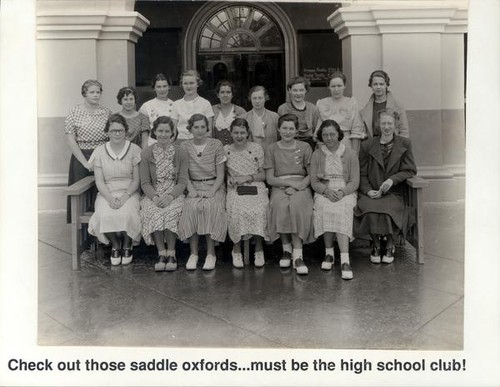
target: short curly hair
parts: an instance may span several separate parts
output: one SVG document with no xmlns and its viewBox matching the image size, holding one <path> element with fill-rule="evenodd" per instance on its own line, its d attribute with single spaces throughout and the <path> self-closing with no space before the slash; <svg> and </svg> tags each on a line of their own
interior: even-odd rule
<svg viewBox="0 0 500 387">
<path fill-rule="evenodd" d="M 336 121 L 331 119 L 326 119 L 328 120 L 323 121 L 320 126 L 316 134 L 319 141 L 323 142 L 323 132 L 325 128 L 330 127 L 334 127 L 338 134 L 338 141 L 340 142 L 344 138 L 344 134 L 340 127 L 340 126 Z"/>
<path fill-rule="evenodd" d="M 254 92 L 263 91 L 265 99 L 265 101 L 268 101 L 270 98 L 268 93 L 265 87 L 264 86 L 256 85 L 258 86 L 254 86 L 249 90 L 248 95 L 248 100 L 251 101 L 251 97 Z"/>
<path fill-rule="evenodd" d="M 122 115 L 118 113 L 113 113 L 108 119 L 108 120 L 105 125 L 104 132 L 107 133 L 109 132 L 109 128 L 112 123 L 117 123 L 121 124 L 124 128 L 126 133 L 130 132 L 129 131 L 129 128 L 126 120 Z"/>
<path fill-rule="evenodd" d="M 81 89 L 81 94 L 84 98 L 86 96 L 88 89 L 92 86 L 98 86 L 102 94 L 103 89 L 102 85 L 98 80 L 92 79 L 88 79 L 82 84 Z"/>
<path fill-rule="evenodd" d="M 137 94 L 134 88 L 130 87 L 122 87 L 121 90 L 120 88 L 116 97 L 117 99 L 117 103 L 120 105 L 122 105 L 122 99 L 127 96 L 131 94 L 134 96 L 134 100 L 137 101 Z"/>
<path fill-rule="evenodd" d="M 182 86 L 182 84 L 183 78 L 187 76 L 192 76 L 196 78 L 197 85 L 200 86 L 204 83 L 198 71 L 193 69 L 191 69 L 184 72 L 183 72 L 180 78 L 180 82 Z"/>
<path fill-rule="evenodd" d="M 190 133 L 191 131 L 193 126 L 196 121 L 198 121 L 203 120 L 205 123 L 207 128 L 207 132 L 209 132 L 210 131 L 208 118 L 204 115 L 202 114 L 196 113 L 189 118 L 187 126 L 187 129 Z"/>
<path fill-rule="evenodd" d="M 295 127 L 298 131 L 299 124 L 299 120 L 297 116 L 295 114 L 291 113 L 287 113 L 279 117 L 278 122 L 278 128 L 280 128 L 283 123 L 286 122 L 293 122 L 295 126 Z"/>
<path fill-rule="evenodd" d="M 390 85 L 390 78 L 386 71 L 380 70 L 376 70 L 372 72 L 369 78 L 369 81 L 368 86 L 370 87 L 372 86 L 373 78 L 375 77 L 379 77 L 384 79 L 388 88 Z"/>
<path fill-rule="evenodd" d="M 310 88 L 310 81 L 307 79 L 301 76 L 296 76 L 298 77 L 293 77 L 287 84 L 287 91 L 290 91 L 292 87 L 293 86 L 297 84 L 304 84 L 305 90 L 306 88 L 306 94 L 309 90 Z"/>
<path fill-rule="evenodd" d="M 170 117 L 164 116 L 160 116 L 154 120 L 151 130 L 150 134 L 150 138 L 157 139 L 156 135 L 156 131 L 159 125 L 164 124 L 165 124 L 169 125 L 171 130 L 172 130 L 174 140 L 176 140 L 178 134 L 175 128 L 175 127 L 174 123 Z"/>
</svg>

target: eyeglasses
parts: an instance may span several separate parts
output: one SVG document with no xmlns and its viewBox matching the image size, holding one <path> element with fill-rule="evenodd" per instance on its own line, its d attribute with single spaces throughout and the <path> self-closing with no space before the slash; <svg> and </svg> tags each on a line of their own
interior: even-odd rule
<svg viewBox="0 0 500 387">
<path fill-rule="evenodd" d="M 125 129 L 115 129 L 113 130 L 109 130 L 110 133 L 117 134 L 121 134 L 125 132 Z"/>
</svg>

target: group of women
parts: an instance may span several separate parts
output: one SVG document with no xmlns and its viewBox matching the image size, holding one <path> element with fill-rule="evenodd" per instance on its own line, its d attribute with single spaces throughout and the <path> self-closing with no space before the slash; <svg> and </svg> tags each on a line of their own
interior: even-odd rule
<svg viewBox="0 0 500 387">
<path fill-rule="evenodd" d="M 247 112 L 233 103 L 234 87 L 230 81 L 222 81 L 215 87 L 220 103 L 213 106 L 197 92 L 202 80 L 194 69 L 182 74 L 180 81 L 185 96 L 174 102 L 168 98 L 170 83 L 163 74 L 156 75 L 152 83 L 156 96 L 136 110 L 137 95 L 133 88 L 123 87 L 116 97 L 123 110 L 114 114 L 99 104 L 103 86 L 96 80 L 88 80 L 82 86 L 83 103 L 72 109 L 67 118 L 65 130 L 72 153 L 70 165 L 69 185 L 94 172 L 98 192 L 95 203 L 95 211 L 89 223 L 89 232 L 105 244 L 111 243 L 111 265 L 129 264 L 133 258 L 133 247 L 143 237 L 146 244 L 155 245 L 158 251 L 155 271 L 177 270 L 176 239 L 190 243 L 190 255 L 185 267 L 188 271 L 198 268 L 199 236 L 205 236 L 207 252 L 202 268 L 211 271 L 216 265 L 215 245 L 229 237 L 233 243 L 232 262 L 237 269 L 244 266 L 240 241 L 252 238 L 255 244 L 254 263 L 257 268 L 265 265 L 263 246 L 280 238 L 283 252 L 279 262 L 280 268 L 293 267 L 298 274 L 308 274 L 302 250 L 303 245 L 323 236 L 326 254 L 320 268 L 331 271 L 334 261 L 333 244 L 336 237 L 340 250 L 341 278 L 353 279 L 349 256 L 349 243 L 353 236 L 372 239 L 371 263 L 393 262 L 395 238 L 409 226 L 409 217 L 402 200 L 401 183 L 416 173 L 405 112 L 388 90 L 390 79 L 384 71 L 378 70 L 371 74 L 369 82 L 374 94 L 360 112 L 355 98 L 343 96 L 347 78 L 340 72 L 332 73 L 328 85 L 332 96 L 318 100 L 316 105 L 304 100 L 310 86 L 306 79 L 296 76 L 288 84 L 289 101 L 280 106 L 277 113 L 266 109 L 265 104 L 269 97 L 264 86 L 254 86 L 248 94 L 253 109 Z"/>
</svg>

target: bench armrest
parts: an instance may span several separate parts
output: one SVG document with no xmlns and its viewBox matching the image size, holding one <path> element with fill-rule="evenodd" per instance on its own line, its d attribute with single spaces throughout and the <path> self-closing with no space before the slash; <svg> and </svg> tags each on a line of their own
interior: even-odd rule
<svg viewBox="0 0 500 387">
<path fill-rule="evenodd" d="M 91 188 L 95 185 L 95 177 L 93 176 L 88 176 L 84 178 L 73 184 L 65 189 L 64 191 L 67 196 L 78 196 L 82 194 Z"/>
<path fill-rule="evenodd" d="M 414 188 L 425 188 L 429 186 L 429 182 L 426 180 L 418 176 L 414 176 L 412 177 L 407 179 L 406 181 L 409 187 Z"/>
</svg>

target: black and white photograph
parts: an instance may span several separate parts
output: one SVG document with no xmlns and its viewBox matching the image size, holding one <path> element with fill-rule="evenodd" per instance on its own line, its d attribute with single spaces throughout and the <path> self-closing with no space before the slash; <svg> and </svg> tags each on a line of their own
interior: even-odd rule
<svg viewBox="0 0 500 387">
<path fill-rule="evenodd" d="M 0 385 L 455 385 L 466 382 L 484 386 L 500 384 L 499 306 L 498 219 L 498 178 L 499 28 L 500 4 L 494 0 L 211 1 L 165 0 L 5 0 L 0 3 L 1 105 L 1 232 L 1 304 Z"/>
</svg>

